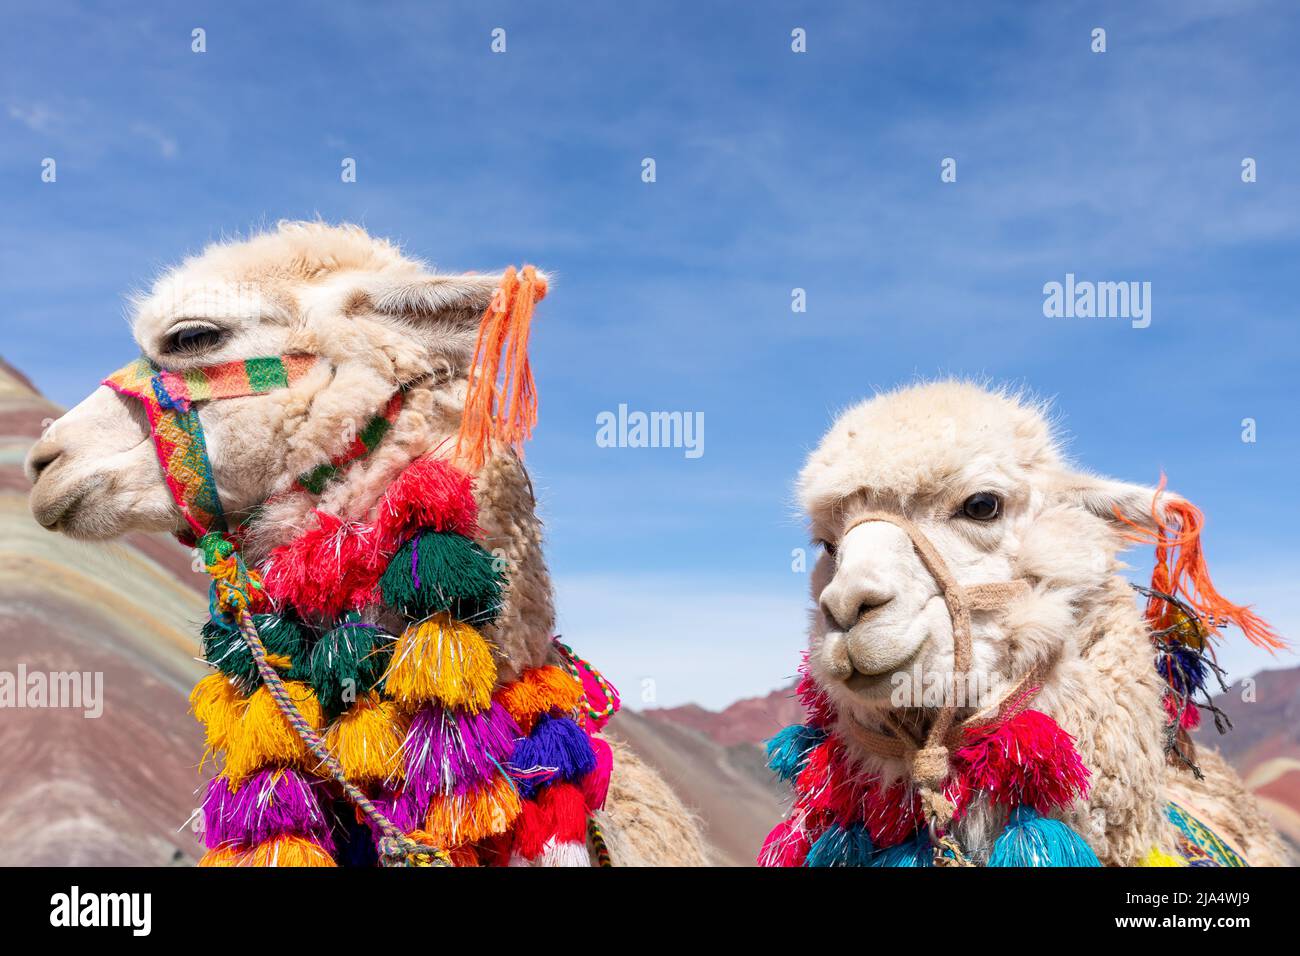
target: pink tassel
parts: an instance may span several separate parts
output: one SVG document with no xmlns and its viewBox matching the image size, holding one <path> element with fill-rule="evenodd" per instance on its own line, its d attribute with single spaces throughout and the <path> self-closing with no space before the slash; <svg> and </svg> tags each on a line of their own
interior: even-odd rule
<svg viewBox="0 0 1300 956">
<path fill-rule="evenodd" d="M 612 747 L 603 739 L 598 737 L 590 737 L 590 742 L 596 757 L 596 768 L 583 779 L 581 785 L 587 809 L 592 812 L 603 808 L 607 797 L 613 765 Z"/>
<path fill-rule="evenodd" d="M 1027 804 L 1042 814 L 1067 807 L 1076 799 L 1087 795 L 1089 772 L 1078 755 L 1073 738 L 1050 717 L 1038 711 L 1026 710 L 996 726 L 973 728 L 966 731 L 966 743 L 952 755 L 956 772 L 965 778 L 965 785 L 970 791 L 987 793 L 994 803 L 1007 807 Z"/>
<path fill-rule="evenodd" d="M 810 846 L 810 841 L 801 824 L 793 818 L 780 822 L 773 829 L 765 840 L 758 856 L 758 865 L 762 867 L 802 867 Z"/>
</svg>

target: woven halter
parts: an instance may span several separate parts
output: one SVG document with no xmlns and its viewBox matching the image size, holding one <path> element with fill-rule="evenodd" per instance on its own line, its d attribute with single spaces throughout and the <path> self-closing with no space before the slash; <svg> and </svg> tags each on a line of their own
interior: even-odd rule
<svg viewBox="0 0 1300 956">
<path fill-rule="evenodd" d="M 926 811 L 933 825 L 944 827 L 952 817 L 953 807 L 943 795 L 943 784 L 949 773 L 949 750 L 958 743 L 965 730 L 981 725 L 1004 721 L 1026 709 L 1056 662 L 1055 655 L 1039 662 L 994 703 L 958 722 L 956 701 L 949 696 L 936 713 L 923 740 L 919 739 L 892 714 L 887 715 L 885 732 L 873 731 L 854 720 L 847 727 L 855 739 L 868 751 L 882 757 L 902 758 L 909 763 Z M 895 525 L 907 535 L 922 562 L 941 590 L 952 624 L 955 675 L 968 673 L 972 659 L 971 612 L 998 610 L 1028 593 L 1031 585 L 1024 579 L 964 586 L 959 583 L 936 548 L 918 527 L 902 516 L 873 510 L 856 517 L 844 530 L 843 535 L 862 524 L 879 520 Z"/>
</svg>

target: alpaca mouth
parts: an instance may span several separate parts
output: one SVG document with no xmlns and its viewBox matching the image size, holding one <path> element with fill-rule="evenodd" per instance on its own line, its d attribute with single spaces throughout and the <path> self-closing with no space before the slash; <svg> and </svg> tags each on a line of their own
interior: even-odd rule
<svg viewBox="0 0 1300 956">
<path fill-rule="evenodd" d="M 46 502 L 41 500 L 34 489 L 31 501 L 32 512 L 37 523 L 47 530 L 58 533 L 75 534 L 76 524 L 76 517 L 91 494 L 104 484 L 104 477 L 95 476 L 71 491 Z"/>
</svg>

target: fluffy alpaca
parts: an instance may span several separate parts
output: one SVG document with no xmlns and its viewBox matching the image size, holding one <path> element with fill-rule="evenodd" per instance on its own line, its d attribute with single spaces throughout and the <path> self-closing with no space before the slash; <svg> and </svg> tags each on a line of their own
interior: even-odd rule
<svg viewBox="0 0 1300 956">
<path fill-rule="evenodd" d="M 427 454 L 446 456 L 460 423 L 478 322 L 498 284 L 499 276 L 441 275 L 355 226 L 284 222 L 276 229 L 239 242 L 214 245 L 165 274 L 135 305 L 134 335 L 142 351 L 163 368 L 181 370 L 257 356 L 308 353 L 327 359 L 289 389 L 203 404 L 199 412 L 221 501 L 230 515 L 263 507 L 243 553 L 252 564 L 315 524 L 317 509 L 349 522 L 370 519 L 381 494 L 412 461 Z M 163 481 L 140 406 L 102 386 L 53 425 L 28 456 L 32 511 L 43 526 L 78 538 L 102 541 L 131 531 L 175 532 L 185 527 Z M 554 662 L 552 592 L 530 480 L 520 461 L 509 451 L 491 456 L 474 481 L 483 546 L 504 559 L 509 571 L 504 607 L 490 632 L 502 684 L 529 668 Z M 689 814 L 653 771 L 627 751 L 620 749 L 604 817 L 614 864 L 693 865 L 704 863 L 701 834 Z M 292 489 L 296 478 L 344 449 L 400 385 L 409 385 L 400 415 L 374 453 L 354 464 L 318 498 Z"/>
<path fill-rule="evenodd" d="M 1154 846 L 1169 852 L 1174 835 L 1162 809 L 1173 798 L 1213 828 L 1255 866 L 1282 863 L 1280 841 L 1235 773 L 1211 750 L 1199 750 L 1203 781 L 1167 759 L 1163 747 L 1165 718 L 1148 630 L 1130 588 L 1119 576 L 1119 553 L 1131 543 L 1122 517 L 1153 530 L 1153 506 L 1161 514 L 1177 496 L 1076 471 L 1065 461 L 1041 406 L 1005 392 L 995 393 L 964 382 L 944 381 L 881 394 L 843 413 L 810 456 L 799 478 L 798 494 L 823 552 L 813 570 L 809 673 L 833 706 L 835 724 L 858 768 L 889 780 L 910 779 L 912 769 L 904 759 L 877 756 L 853 733 L 858 726 L 884 733 L 891 716 L 921 731 L 934 713 L 931 702 L 896 698 L 905 675 L 957 676 L 974 688 L 1004 687 L 1042 661 L 1059 658 L 1033 704 L 1076 738 L 1078 752 L 1091 772 L 1091 792 L 1064 816 L 1106 865 L 1136 865 Z M 883 520 L 852 525 L 868 510 L 904 515 L 932 542 L 962 586 L 1025 579 L 1032 587 L 1002 611 L 973 613 L 971 674 L 953 675 L 953 626 L 938 586 L 903 530 Z M 983 800 L 955 827 L 958 842 L 977 862 L 987 859 L 1003 817 Z M 989 499 L 968 504 L 976 495 L 991 495 L 997 501 L 995 517 L 978 520 Z"/>
</svg>

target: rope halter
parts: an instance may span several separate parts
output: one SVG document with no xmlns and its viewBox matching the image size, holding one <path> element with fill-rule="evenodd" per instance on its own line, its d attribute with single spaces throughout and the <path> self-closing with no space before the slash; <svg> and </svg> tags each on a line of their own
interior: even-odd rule
<svg viewBox="0 0 1300 956">
<path fill-rule="evenodd" d="M 868 751 L 883 757 L 901 758 L 910 765 L 930 826 L 932 839 L 937 839 L 952 817 L 954 809 L 942 792 L 949 771 L 949 752 L 968 728 L 1007 720 L 1027 708 L 1055 663 L 1055 657 L 1048 657 L 1025 674 L 998 700 L 962 721 L 957 720 L 958 705 L 953 695 L 946 695 L 923 740 L 918 740 L 892 713 L 887 715 L 885 732 L 872 731 L 855 720 L 848 723 L 850 732 Z M 916 553 L 940 589 L 952 623 L 954 672 L 958 676 L 969 672 L 972 657 L 971 612 L 1000 610 L 1031 591 L 1026 579 L 962 586 L 933 544 L 915 524 L 901 516 L 876 510 L 859 515 L 844 530 L 843 535 L 866 522 L 881 521 L 895 525 L 908 536 Z"/>
</svg>

